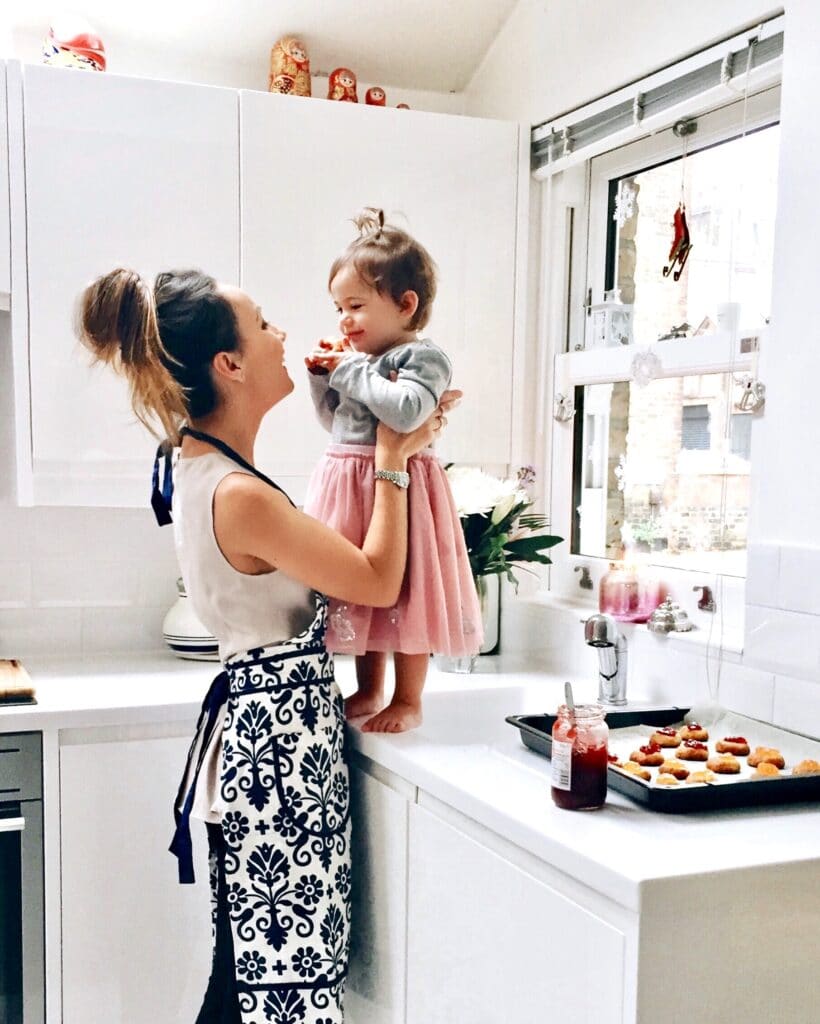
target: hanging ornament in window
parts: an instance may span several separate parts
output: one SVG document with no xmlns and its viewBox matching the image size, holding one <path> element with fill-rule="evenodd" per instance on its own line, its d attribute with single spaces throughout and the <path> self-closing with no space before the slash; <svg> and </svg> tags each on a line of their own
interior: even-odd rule
<svg viewBox="0 0 820 1024">
<path fill-rule="evenodd" d="M 587 348 L 614 347 L 632 344 L 632 323 L 633 305 L 621 302 L 620 289 L 614 288 L 604 292 L 604 302 L 588 306 L 589 313 Z"/>
<path fill-rule="evenodd" d="M 739 399 L 735 404 L 735 410 L 739 412 L 747 412 L 754 413 L 759 411 L 765 403 L 765 384 L 751 374 L 745 374 L 735 377 L 735 383 L 741 387 L 741 393 Z"/>
<path fill-rule="evenodd" d="M 623 228 L 626 222 L 634 216 L 635 212 L 635 203 L 637 192 L 633 179 L 620 179 L 618 190 L 615 200 L 615 211 L 613 215 L 613 219 L 617 224 L 619 229 Z"/>
<path fill-rule="evenodd" d="M 671 129 L 675 135 L 683 140 L 683 150 L 681 162 L 681 190 L 679 203 L 673 217 L 672 225 L 674 233 L 667 264 L 663 268 L 662 273 L 665 278 L 671 274 L 675 282 L 679 281 L 692 246 L 686 218 L 685 189 L 686 160 L 688 144 L 688 136 L 697 132 L 697 121 L 692 119 L 677 121 Z"/>
<path fill-rule="evenodd" d="M 662 364 L 656 353 L 647 348 L 637 352 L 631 363 L 632 379 L 639 387 L 645 387 L 653 380 L 660 376 L 662 369 Z"/>
<path fill-rule="evenodd" d="M 571 393 L 567 395 L 560 393 L 555 395 L 554 406 L 554 420 L 561 422 L 566 422 L 572 420 L 575 412 L 574 401 Z"/>
</svg>

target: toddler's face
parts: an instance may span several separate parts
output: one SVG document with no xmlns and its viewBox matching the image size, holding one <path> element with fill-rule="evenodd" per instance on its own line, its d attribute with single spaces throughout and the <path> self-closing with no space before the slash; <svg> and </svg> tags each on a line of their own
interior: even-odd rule
<svg viewBox="0 0 820 1024">
<path fill-rule="evenodd" d="M 331 282 L 330 291 L 339 316 L 339 327 L 355 351 L 371 355 L 380 355 L 396 344 L 407 340 L 412 333 L 407 326 L 413 311 L 406 312 L 388 295 L 380 293 L 360 278 L 353 266 L 344 266 Z"/>
</svg>

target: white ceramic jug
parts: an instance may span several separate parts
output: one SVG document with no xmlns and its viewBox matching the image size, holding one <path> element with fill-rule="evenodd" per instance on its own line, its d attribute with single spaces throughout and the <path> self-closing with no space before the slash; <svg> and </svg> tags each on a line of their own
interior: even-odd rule
<svg viewBox="0 0 820 1024">
<path fill-rule="evenodd" d="M 219 661 L 218 641 L 210 634 L 198 619 L 188 598 L 182 578 L 177 579 L 178 598 L 167 613 L 163 621 L 163 637 L 175 655 L 181 658 L 195 660 Z"/>
</svg>

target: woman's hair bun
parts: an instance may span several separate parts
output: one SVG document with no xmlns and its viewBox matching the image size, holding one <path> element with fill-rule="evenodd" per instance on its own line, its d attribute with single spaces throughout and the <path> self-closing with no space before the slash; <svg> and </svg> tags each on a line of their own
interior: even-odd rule
<svg viewBox="0 0 820 1024">
<path fill-rule="evenodd" d="M 157 421 L 167 437 L 176 443 L 180 423 L 187 411 L 183 391 L 169 371 L 170 358 L 160 338 L 157 320 L 157 307 L 152 287 L 135 271 L 125 268 L 118 268 L 99 277 L 84 289 L 77 310 L 76 330 L 81 341 L 92 353 L 95 360 L 111 365 L 126 377 L 129 387 L 132 406 L 137 417 L 155 434 Z"/>
</svg>

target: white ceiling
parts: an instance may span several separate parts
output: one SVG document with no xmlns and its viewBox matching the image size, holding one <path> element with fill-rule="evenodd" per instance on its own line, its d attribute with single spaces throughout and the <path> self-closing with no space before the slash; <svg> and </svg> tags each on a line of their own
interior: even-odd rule
<svg viewBox="0 0 820 1024">
<path fill-rule="evenodd" d="M 441 92 L 463 91 L 517 0 L 226 0 L 130 0 L 76 0 L 66 3 L 55 0 L 0 0 L 13 55 L 34 61 L 33 41 L 43 39 L 52 16 L 73 11 L 87 20 L 104 39 L 111 71 L 117 71 L 116 53 L 129 51 L 128 65 L 133 66 L 133 48 L 146 46 L 155 55 L 171 53 L 187 61 L 225 64 L 266 61 L 272 43 L 283 34 L 300 35 L 309 49 L 312 73 L 325 73 L 340 65 L 352 68 L 361 80 L 410 89 L 423 89 Z"/>
</svg>

